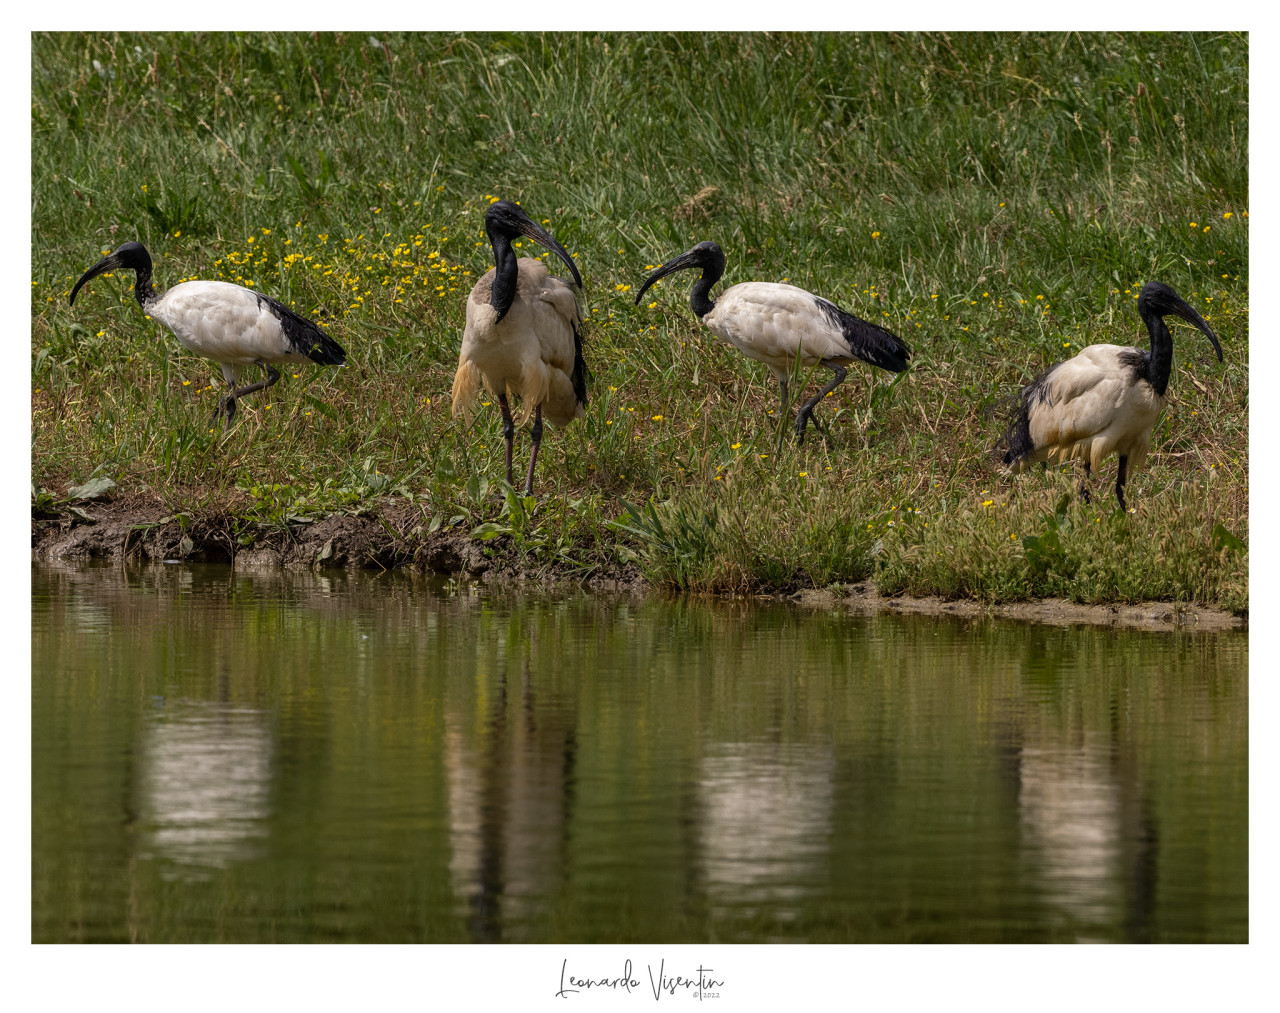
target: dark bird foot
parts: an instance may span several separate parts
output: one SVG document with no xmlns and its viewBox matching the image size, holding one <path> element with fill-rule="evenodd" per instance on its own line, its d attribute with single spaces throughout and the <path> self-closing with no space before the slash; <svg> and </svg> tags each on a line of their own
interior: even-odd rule
<svg viewBox="0 0 1280 1013">
<path fill-rule="evenodd" d="M 812 422 L 816 432 L 822 437 L 823 441 L 829 445 L 832 440 L 831 433 L 818 415 L 810 413 L 805 422 Z M 807 426 L 797 417 L 794 427 L 797 446 L 803 445 Z"/>
<path fill-rule="evenodd" d="M 224 429 L 229 429 L 236 411 L 236 398 L 229 396 L 220 399 L 213 416 L 216 421 L 222 415 L 225 419 L 225 424 Z"/>
</svg>

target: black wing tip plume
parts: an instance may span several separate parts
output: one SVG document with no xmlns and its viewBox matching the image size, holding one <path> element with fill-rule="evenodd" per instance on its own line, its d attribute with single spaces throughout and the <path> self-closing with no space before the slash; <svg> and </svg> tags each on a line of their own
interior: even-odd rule
<svg viewBox="0 0 1280 1013">
<path fill-rule="evenodd" d="M 301 315 L 274 298 L 258 293 L 259 306 L 266 306 L 278 320 L 287 340 L 293 348 L 318 364 L 340 366 L 346 363 L 346 351 L 315 322 Z"/>
<path fill-rule="evenodd" d="M 885 329 L 884 333 L 894 340 L 895 344 L 891 351 L 885 368 L 895 373 L 905 372 L 909 367 L 912 354 L 910 349 L 900 337 Z"/>
<path fill-rule="evenodd" d="M 1024 386 L 1016 393 L 998 402 L 991 410 L 1009 418 L 1006 429 L 992 452 L 998 462 L 1008 467 L 1034 458 L 1037 449 L 1030 433 L 1030 414 L 1038 404 L 1052 405 L 1049 394 L 1049 378 L 1062 363 L 1057 363 L 1045 370 Z"/>
<path fill-rule="evenodd" d="M 583 355 L 583 344 L 581 328 L 576 324 L 573 326 L 575 349 L 574 367 L 571 377 L 571 384 L 578 404 L 585 407 L 588 401 L 586 384 L 590 374 Z"/>
<path fill-rule="evenodd" d="M 335 341 L 326 334 L 320 331 L 320 339 L 315 342 L 307 352 L 308 357 L 317 364 L 341 366 L 346 364 L 346 354 L 344 349 Z"/>
<path fill-rule="evenodd" d="M 831 323 L 840 329 L 852 355 L 860 360 L 893 373 L 901 373 L 908 369 L 912 351 L 900 336 L 874 323 L 864 320 L 849 313 L 828 300 L 814 296 L 815 301 Z"/>
<path fill-rule="evenodd" d="M 895 374 L 905 372 L 910 366 L 911 351 L 902 340 L 891 332 L 879 329 L 886 338 L 893 339 L 872 347 L 865 346 L 857 347 L 850 341 L 851 348 L 858 356 L 873 365 Z"/>
<path fill-rule="evenodd" d="M 1031 456 L 1035 449 L 1030 433 L 1028 412 L 1024 409 L 1020 410 L 1006 432 L 1002 445 L 997 446 L 1000 462 L 1007 466 L 1011 466 Z"/>
<path fill-rule="evenodd" d="M 992 449 L 991 454 L 995 462 L 1009 468 L 1034 455 L 1035 448 L 1030 432 L 1028 387 L 1015 396 L 1009 398 L 996 408 L 1013 415 L 1003 434 Z"/>
<path fill-rule="evenodd" d="M 339 366 L 346 365 L 346 352 L 335 340 L 313 323 L 304 319 L 305 329 L 290 329 L 286 324 L 285 329 L 291 342 L 306 354 L 309 359 L 317 364 Z"/>
</svg>

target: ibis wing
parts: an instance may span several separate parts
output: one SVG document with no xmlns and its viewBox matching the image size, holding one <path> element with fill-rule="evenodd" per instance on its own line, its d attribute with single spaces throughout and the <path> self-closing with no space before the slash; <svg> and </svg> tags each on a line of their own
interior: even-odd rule
<svg viewBox="0 0 1280 1013">
<path fill-rule="evenodd" d="M 548 398 L 543 407 L 550 421 L 562 424 L 577 416 L 587 401 L 586 383 L 587 370 L 582 351 L 581 312 L 573 289 L 557 277 L 547 277 L 530 303 L 534 325 L 539 340 L 541 360 L 548 369 Z"/>
<path fill-rule="evenodd" d="M 1039 380 L 1038 396 L 1024 397 L 1030 437 L 1039 459 L 1089 459 L 1096 465 L 1110 452 L 1144 444 L 1164 402 L 1147 383 L 1134 382 L 1143 365 L 1141 353 L 1124 346 L 1098 344 L 1088 347 L 1077 356 L 1062 363 Z"/>
<path fill-rule="evenodd" d="M 245 287 L 221 281 L 201 280 L 176 284 L 148 307 L 149 315 L 171 328 L 186 348 L 224 364 L 247 364 L 259 361 L 277 362 L 310 360 L 330 364 L 343 364 L 346 353 L 315 325 L 277 301 Z"/>
<path fill-rule="evenodd" d="M 798 355 L 806 366 L 825 360 L 847 363 L 857 360 L 898 372 L 906 368 L 910 353 L 904 342 L 885 329 L 847 314 L 832 303 L 797 287 L 780 283 L 749 282 L 733 286 L 723 293 L 703 322 L 715 333 L 727 339 L 747 355 L 766 364 L 782 375 Z"/>
</svg>

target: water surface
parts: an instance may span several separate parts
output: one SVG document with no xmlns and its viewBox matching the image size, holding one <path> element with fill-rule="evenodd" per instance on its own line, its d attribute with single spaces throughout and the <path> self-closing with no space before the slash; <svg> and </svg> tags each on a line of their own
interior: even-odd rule
<svg viewBox="0 0 1280 1013">
<path fill-rule="evenodd" d="M 554 942 L 1247 941 L 1247 637 L 814 611 L 780 603 L 703 601 L 479 589 L 406 574 L 237 573 L 213 566 L 43 566 L 33 567 L 32 935 L 36 941 L 503 941 Z"/>
</svg>

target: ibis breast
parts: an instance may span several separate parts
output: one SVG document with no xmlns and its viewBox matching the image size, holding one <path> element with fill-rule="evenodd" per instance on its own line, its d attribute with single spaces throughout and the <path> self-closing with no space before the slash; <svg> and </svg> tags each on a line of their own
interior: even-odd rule
<svg viewBox="0 0 1280 1013">
<path fill-rule="evenodd" d="M 181 283 L 171 288 L 147 308 L 148 315 L 169 327 L 185 347 L 194 352 L 225 365 L 242 366 L 257 362 L 308 362 L 308 355 L 294 349 L 286 337 L 280 321 L 263 298 L 250 289 L 226 282 L 202 280 Z"/>
<path fill-rule="evenodd" d="M 716 335 L 728 341 L 750 358 L 765 363 L 780 380 L 786 375 L 799 352 L 801 362 L 808 367 L 826 359 L 843 365 L 855 361 L 842 332 L 821 309 L 814 295 L 797 287 L 780 283 L 750 282 L 731 286 L 721 294 L 711 311 L 702 318 L 704 324 Z"/>
</svg>

